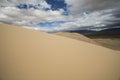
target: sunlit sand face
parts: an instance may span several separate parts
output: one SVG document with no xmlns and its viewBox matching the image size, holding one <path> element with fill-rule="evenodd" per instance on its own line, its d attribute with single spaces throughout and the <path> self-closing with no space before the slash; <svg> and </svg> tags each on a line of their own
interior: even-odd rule
<svg viewBox="0 0 120 80">
<path fill-rule="evenodd" d="M 37 31 L 28 30 L 7 25 L 0 25 L 0 53 L 1 57 L 0 59 L 1 63 L 0 70 L 0 74 L 1 80 L 119 80 L 120 76 L 120 55 L 118 54 L 114 51 L 106 48 L 91 44 L 85 42 L 58 36 L 45 33 Z"/>
</svg>

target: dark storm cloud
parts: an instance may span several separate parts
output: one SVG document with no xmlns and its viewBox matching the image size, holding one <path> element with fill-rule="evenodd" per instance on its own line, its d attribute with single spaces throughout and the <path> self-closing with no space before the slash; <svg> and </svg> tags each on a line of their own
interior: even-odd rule
<svg viewBox="0 0 120 80">
<path fill-rule="evenodd" d="M 91 8 L 89 9 L 93 10 L 98 10 L 112 8 L 116 8 L 120 7 L 120 0 L 88 0 L 85 2 L 87 6 L 87 4 L 89 5 L 91 6 L 87 9 Z M 91 4 L 92 5 L 90 5 L 90 4 Z"/>
<path fill-rule="evenodd" d="M 94 11 L 106 9 L 119 8 L 120 8 L 120 0 L 66 0 L 66 3 L 70 5 L 72 5 L 71 9 L 70 9 L 72 13 L 78 13 L 82 11 Z"/>
</svg>

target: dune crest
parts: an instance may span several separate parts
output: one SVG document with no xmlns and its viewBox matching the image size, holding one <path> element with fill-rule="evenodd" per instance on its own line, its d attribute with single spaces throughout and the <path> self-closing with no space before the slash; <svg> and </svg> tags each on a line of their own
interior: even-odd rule
<svg viewBox="0 0 120 80">
<path fill-rule="evenodd" d="M 90 43 L 98 45 L 96 44 L 99 44 L 95 41 L 83 35 L 76 33 L 63 32 L 59 32 L 55 34 L 58 35 L 70 38 L 82 41 Z"/>
<path fill-rule="evenodd" d="M 113 51 L 106 48 L 102 47 L 76 40 L 58 36 L 38 31 L 23 29 L 25 28 L 20 28 L 8 25 L 0 24 L 0 57 L 1 55 L 0 62 L 0 79 L 3 80 L 119 80 L 120 78 L 120 55 Z"/>
<path fill-rule="evenodd" d="M 61 32 L 59 32 L 55 34 L 58 35 L 66 37 L 73 39 L 74 39 L 87 42 L 93 44 L 100 46 L 102 46 L 116 51 L 120 51 L 120 38 L 111 38 L 113 37 L 109 38 L 103 38 L 100 36 L 99 38 L 99 34 L 97 38 L 95 37 L 94 39 L 94 36 L 88 37 L 85 36 L 77 33 Z M 103 36 L 104 36 L 104 35 L 103 34 Z"/>
</svg>

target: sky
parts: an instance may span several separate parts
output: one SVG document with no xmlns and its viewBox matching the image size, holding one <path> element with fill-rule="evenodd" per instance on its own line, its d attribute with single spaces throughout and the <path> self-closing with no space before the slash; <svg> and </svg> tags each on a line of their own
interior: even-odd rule
<svg viewBox="0 0 120 80">
<path fill-rule="evenodd" d="M 120 0 L 0 0 L 0 24 L 2 23 L 9 24 L 13 24 L 18 26 L 23 27 L 30 29 L 38 30 L 48 32 L 68 31 L 73 30 L 92 30 L 99 31 L 104 29 L 115 28 L 120 28 Z"/>
</svg>

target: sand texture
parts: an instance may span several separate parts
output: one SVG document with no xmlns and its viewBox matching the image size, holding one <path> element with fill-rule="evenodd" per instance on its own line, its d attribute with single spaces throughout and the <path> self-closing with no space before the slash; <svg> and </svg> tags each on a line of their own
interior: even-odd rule
<svg viewBox="0 0 120 80">
<path fill-rule="evenodd" d="M 94 38 L 91 40 L 93 40 L 100 44 L 100 45 L 111 49 L 120 51 L 120 38 Z"/>
<path fill-rule="evenodd" d="M 114 51 L 106 48 L 91 44 L 85 42 L 67 38 L 50 34 L 45 33 L 39 31 L 29 30 L 22 28 L 12 26 L 3 24 L 1 24 L 0 27 L 0 80 L 120 80 L 120 54 L 118 54 Z"/>
<path fill-rule="evenodd" d="M 78 40 L 83 41 L 97 45 L 105 47 L 113 50 L 120 51 L 120 38 L 108 37 L 110 38 L 105 37 L 107 38 L 103 37 L 105 38 L 101 37 L 102 35 L 99 37 L 99 34 L 97 38 L 96 39 L 93 35 L 92 39 L 91 37 L 87 37 L 83 35 L 76 33 L 63 32 L 59 32 L 55 34 L 58 35 L 66 37 L 73 39 L 74 39 Z M 103 36 L 104 36 L 104 35 L 103 34 Z"/>
<path fill-rule="evenodd" d="M 57 35 L 67 37 L 69 38 L 78 40 L 90 43 L 94 44 L 98 44 L 98 45 L 100 44 L 95 41 L 83 35 L 76 33 L 63 32 L 59 32 L 55 34 Z"/>
</svg>

